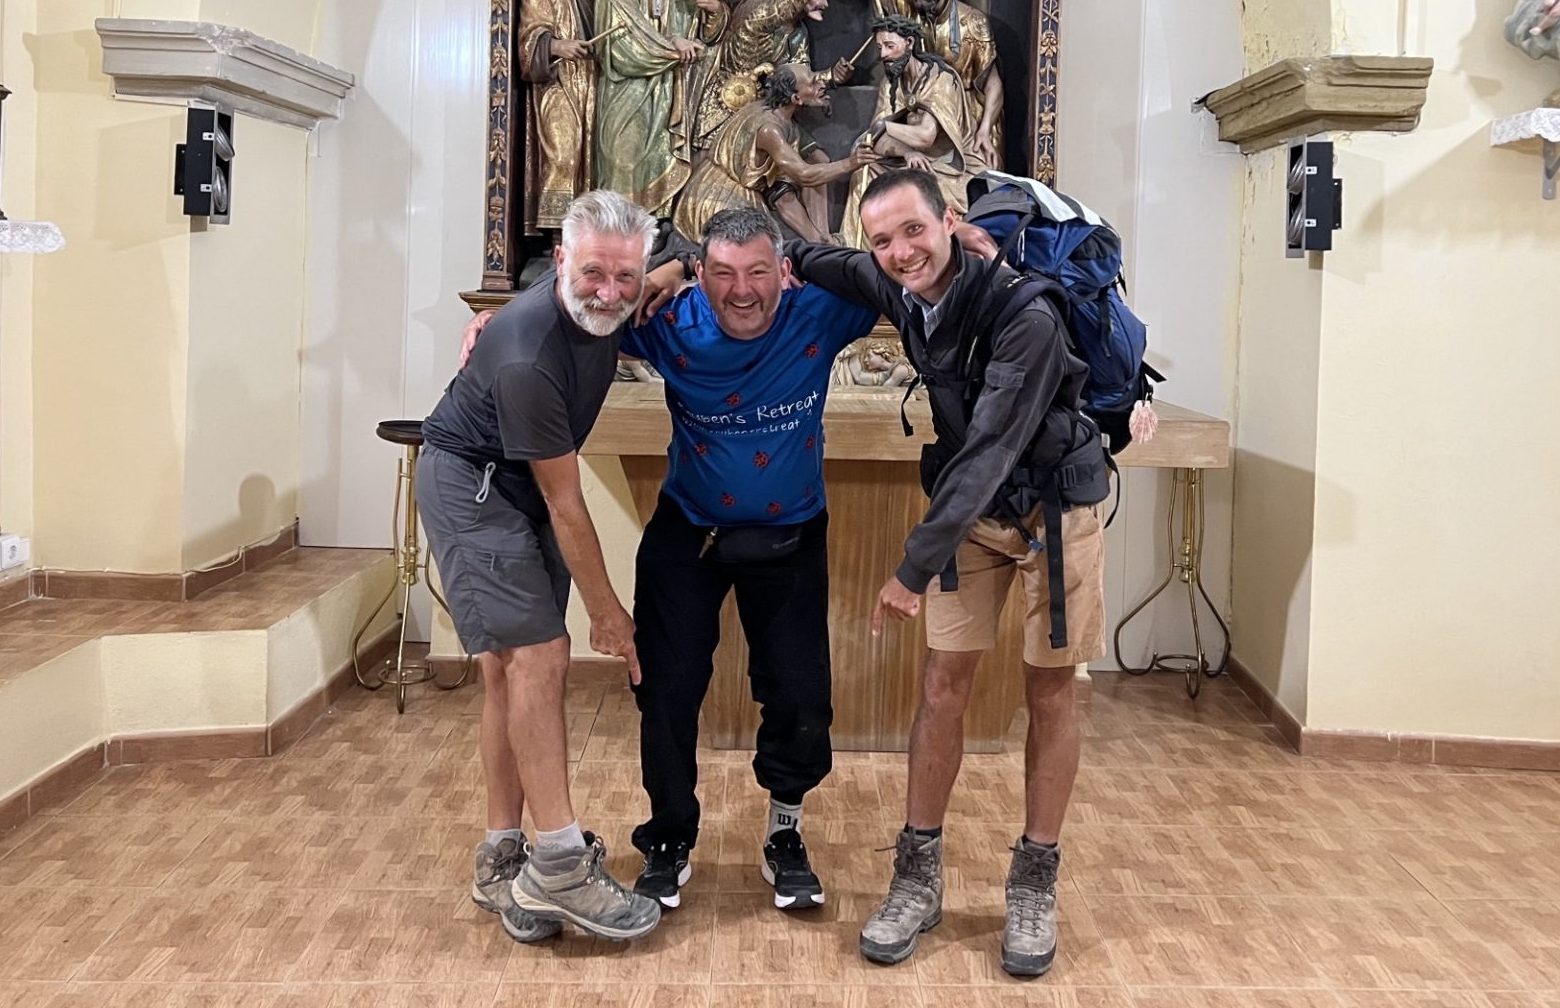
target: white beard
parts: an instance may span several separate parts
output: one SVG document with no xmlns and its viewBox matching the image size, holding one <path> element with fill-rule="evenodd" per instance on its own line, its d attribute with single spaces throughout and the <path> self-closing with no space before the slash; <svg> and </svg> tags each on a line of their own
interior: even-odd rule
<svg viewBox="0 0 1560 1008">
<path fill-rule="evenodd" d="M 593 298 L 586 299 L 578 297 L 565 280 L 560 286 L 561 298 L 570 317 L 581 329 L 594 336 L 601 337 L 610 336 L 620 328 L 633 312 L 634 304 L 626 301 L 620 310 L 603 314 L 603 306 Z"/>
</svg>

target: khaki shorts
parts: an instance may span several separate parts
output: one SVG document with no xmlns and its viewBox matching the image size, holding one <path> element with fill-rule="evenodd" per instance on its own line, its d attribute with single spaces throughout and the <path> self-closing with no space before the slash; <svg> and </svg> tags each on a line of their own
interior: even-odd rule
<svg viewBox="0 0 1560 1008">
<path fill-rule="evenodd" d="M 1031 552 L 1025 539 L 1009 524 L 985 517 L 978 521 L 957 550 L 958 591 L 941 593 L 937 577 L 932 580 L 926 597 L 927 643 L 934 650 L 953 652 L 985 651 L 996 647 L 999 620 L 1015 570 L 1021 579 L 1025 609 L 1023 661 L 1035 667 L 1052 668 L 1088 662 L 1104 656 L 1103 533 L 1098 507 L 1075 507 L 1062 515 L 1062 530 L 1068 647 L 1057 651 L 1050 647 L 1049 585 L 1045 551 Z M 1043 520 L 1038 511 L 1028 519 L 1038 538 L 1044 540 Z"/>
</svg>

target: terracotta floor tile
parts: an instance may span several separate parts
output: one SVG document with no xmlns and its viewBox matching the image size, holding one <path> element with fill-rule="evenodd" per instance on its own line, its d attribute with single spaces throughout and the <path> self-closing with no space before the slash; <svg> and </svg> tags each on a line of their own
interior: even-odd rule
<svg viewBox="0 0 1560 1008">
<path fill-rule="evenodd" d="M 200 760 L 112 767 L 75 800 L 58 811 L 61 816 L 156 815 L 172 821 L 200 817 L 224 817 L 234 812 L 242 797 L 267 784 L 279 761 L 257 759 Z"/>
<path fill-rule="evenodd" d="M 1360 841 L 1390 855 L 1436 897 L 1446 899 L 1532 899 L 1560 901 L 1560 861 L 1555 857 L 1556 837 L 1552 834 L 1531 834 L 1516 832 L 1484 832 L 1471 824 L 1463 829 L 1396 831 L 1360 831 Z"/>
<path fill-rule="evenodd" d="M 53 816 L 30 834 L 26 843 L 0 858 L 0 886 L 97 887 L 155 887 L 165 880 L 224 822 L 221 817 L 182 818 L 176 822 L 154 816 Z"/>
<path fill-rule="evenodd" d="M 1332 988 L 1445 989 L 1494 989 L 1507 985 L 1506 971 L 1490 950 L 1481 945 L 1453 913 L 1427 894 L 1373 899 L 1327 899 L 1305 898 L 1270 900 L 1267 904 Z"/>
<path fill-rule="evenodd" d="M 307 735 L 288 749 L 285 755 L 286 759 L 328 759 L 358 756 L 392 761 L 399 766 L 433 759 L 458 728 L 458 722 L 449 718 L 408 717 L 395 715 L 393 710 L 387 710 L 384 717 L 365 717 L 357 712 L 333 708 L 321 715 Z M 473 747 L 470 752 L 475 754 L 475 735 L 472 735 Z"/>
<path fill-rule="evenodd" d="M 790 916 L 777 910 L 757 868 L 768 799 L 753 779 L 751 751 L 699 749 L 704 829 L 682 906 L 640 943 L 605 943 L 576 932 L 528 947 L 514 943 L 469 900 L 470 859 L 485 813 L 479 754 L 481 688 L 412 690 L 403 716 L 385 692 L 348 691 L 283 758 L 114 767 L 58 814 L 43 815 L 0 839 L 0 1005 L 312 1007 L 546 1005 L 799 1006 L 1013 1008 L 1536 1008 L 1560 1003 L 1560 775 L 1296 758 L 1232 683 L 1214 678 L 1193 704 L 1175 677 L 1098 676 L 1093 704 L 1081 706 L 1082 763 L 1063 839 L 1060 956 L 1042 981 L 1018 982 L 999 970 L 1004 875 L 1023 820 L 1023 717 L 1004 752 L 965 756 L 945 824 L 945 916 L 907 963 L 883 969 L 859 957 L 858 929 L 886 890 L 908 776 L 904 753 L 837 753 L 834 773 L 807 799 L 804 833 L 829 897 L 826 907 Z M 648 813 L 637 756 L 638 715 L 618 667 L 593 664 L 576 668 L 567 695 L 571 788 L 583 825 L 607 839 L 610 872 L 630 884 L 643 862 L 628 835 Z M 269 570 L 266 577 L 219 588 L 203 619 L 252 620 L 256 610 L 374 556 L 351 551 Z"/>
<path fill-rule="evenodd" d="M 81 635 L 52 634 L 32 631 L 8 632 L 5 624 L 0 623 L 0 681 L 36 667 L 54 659 L 93 639 L 89 636 Z"/>
<path fill-rule="evenodd" d="M 337 892 L 298 890 L 250 891 L 215 888 L 198 890 L 159 891 L 142 896 L 133 908 L 133 925 L 122 927 L 90 956 L 74 979 L 89 981 L 206 982 L 281 982 L 287 980 L 312 943 L 324 931 L 328 940 L 341 922 L 333 922 L 332 912 L 343 897 Z M 449 894 L 449 903 L 456 903 L 456 894 Z"/>
<path fill-rule="evenodd" d="M 928 1007 L 953 1002 L 964 1008 L 1135 1008 L 1129 992 L 1121 988 L 1099 987 L 1058 987 L 1049 975 L 1042 980 L 1013 984 L 1007 987 L 973 988 L 951 992 L 945 989 L 925 988 Z"/>
<path fill-rule="evenodd" d="M 1442 900 L 1442 902 L 1506 969 L 1512 985 L 1536 989 L 1560 988 L 1560 898 L 1546 901 L 1530 900 L 1501 901 L 1491 900 Z"/>
<path fill-rule="evenodd" d="M 616 1008 L 701 1008 L 726 1002 L 711 1002 L 709 988 L 703 985 L 665 984 L 617 984 L 613 983 L 577 984 L 504 983 L 500 986 L 494 1004 L 503 1008 L 526 1008 L 545 1005 L 560 1008 L 596 1008 L 601 1005 Z"/>
<path fill-rule="evenodd" d="M 54 982 L 14 982 L 0 981 L 0 1008 L 49 1008 L 55 1003 L 54 999 L 65 991 L 67 984 Z"/>
<path fill-rule="evenodd" d="M 716 984 L 827 984 L 915 986 L 917 976 L 911 968 L 882 969 L 860 957 L 858 943 L 860 924 L 878 899 L 835 886 L 827 890 L 828 901 L 824 906 L 788 913 L 774 907 L 771 895 L 760 892 L 718 893 L 714 936 L 713 979 Z"/>
<path fill-rule="evenodd" d="M 472 851 L 482 836 L 477 819 L 465 822 L 442 818 L 283 816 L 268 818 L 236 817 L 204 839 L 163 883 L 165 890 L 208 887 L 384 890 L 433 889 L 456 892 L 470 880 Z"/>
<path fill-rule="evenodd" d="M 1121 981 L 1129 985 L 1314 988 L 1329 986 L 1313 961 L 1313 954 L 1297 945 L 1281 916 L 1273 910 L 1271 901 L 1248 897 L 1137 897 L 1089 895 L 1086 900 L 1112 964 Z"/>
<path fill-rule="evenodd" d="M 253 1005 L 262 1008 L 277 1008 L 284 1003 L 284 987 L 278 984 L 238 983 L 154 983 L 76 982 L 68 985 L 50 1001 L 40 1004 L 36 1008 L 249 1008 Z"/>
<path fill-rule="evenodd" d="M 1346 1003 L 1337 993 L 1324 990 L 1286 989 L 1206 989 L 1157 987 L 1139 987 L 1131 990 L 1134 1003 L 1142 1008 L 1345 1008 Z M 1373 996 L 1379 999 L 1380 993 L 1372 992 Z"/>
<path fill-rule="evenodd" d="M 0 980 L 28 980 L 63 981 L 71 979 L 98 948 L 132 919 L 139 919 L 138 910 L 145 891 L 105 889 L 4 888 L 0 890 Z"/>
<path fill-rule="evenodd" d="M 1425 892 L 1417 880 L 1386 852 L 1360 845 L 1350 833 L 1319 828 L 1293 829 L 1068 826 L 1064 836 L 1064 865 L 1082 892 L 1094 894 L 1147 895 L 1323 895 L 1362 896 Z"/>
<path fill-rule="evenodd" d="M 135 623 L 162 604 L 112 599 L 34 599 L 22 604 L 6 608 L 0 620 L 0 635 L 69 635 L 93 637 L 115 632 L 128 625 Z"/>
<path fill-rule="evenodd" d="M 409 891 L 349 891 L 343 894 L 326 921 L 314 929 L 307 950 L 300 955 L 288 977 L 291 982 L 353 982 L 496 983 L 502 976 L 514 943 L 503 931 L 496 917 L 474 906 L 466 892 L 452 887 L 439 890 Z"/>
</svg>

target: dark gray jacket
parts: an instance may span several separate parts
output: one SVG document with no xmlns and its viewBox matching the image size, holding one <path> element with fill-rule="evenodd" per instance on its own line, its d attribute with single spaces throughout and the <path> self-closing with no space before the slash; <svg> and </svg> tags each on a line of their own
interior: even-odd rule
<svg viewBox="0 0 1560 1008">
<path fill-rule="evenodd" d="M 932 396 L 934 428 L 940 445 L 955 448 L 929 492 L 931 499 L 926 515 L 907 537 L 904 559 L 895 573 L 911 591 L 922 592 L 949 564 L 971 527 L 983 516 L 1002 517 L 997 500 L 1016 467 L 1030 461 L 1041 466 L 1054 464 L 1071 444 L 1088 366 L 1069 353 L 1062 324 L 1048 299 L 1039 296 L 991 338 L 990 359 L 966 429 L 962 417 L 943 416 Z M 953 244 L 960 270 L 942 303 L 938 326 L 927 339 L 922 308 L 907 301 L 904 290 L 884 275 L 868 252 L 792 241 L 786 250 L 797 276 L 834 293 L 875 307 L 899 329 L 908 347 L 923 347 L 935 369 L 952 369 L 957 349 L 957 319 L 996 316 L 988 307 L 993 292 L 1015 275 L 1001 266 L 991 285 L 980 283 L 986 263 Z"/>
</svg>

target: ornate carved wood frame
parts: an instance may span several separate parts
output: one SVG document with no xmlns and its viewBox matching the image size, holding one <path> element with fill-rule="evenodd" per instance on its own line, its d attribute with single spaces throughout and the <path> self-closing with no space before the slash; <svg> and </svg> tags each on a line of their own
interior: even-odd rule
<svg viewBox="0 0 1560 1008">
<path fill-rule="evenodd" d="M 517 185 L 514 140 L 518 134 L 519 88 L 513 69 L 514 40 L 518 30 L 518 0 L 490 0 L 489 57 L 489 94 L 485 197 L 486 207 L 481 290 L 466 297 L 473 306 L 492 306 L 494 293 L 514 291 L 522 263 L 517 260 L 516 223 L 521 210 L 522 188 Z M 1062 0 L 1036 0 L 1032 22 L 1033 73 L 1030 79 L 1029 104 L 1033 142 L 1028 153 L 1035 177 L 1051 185 L 1055 178 L 1058 77 L 1061 9 Z"/>
</svg>

